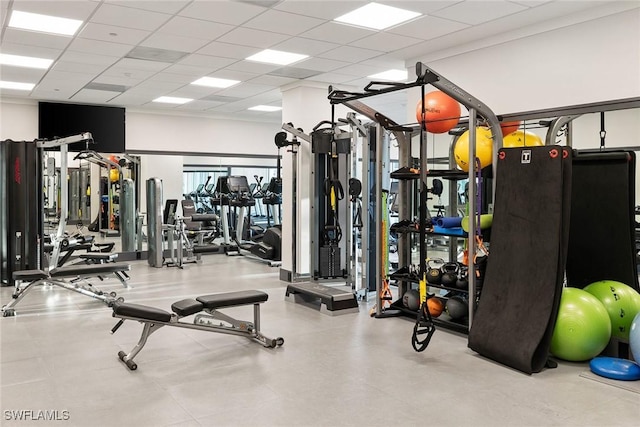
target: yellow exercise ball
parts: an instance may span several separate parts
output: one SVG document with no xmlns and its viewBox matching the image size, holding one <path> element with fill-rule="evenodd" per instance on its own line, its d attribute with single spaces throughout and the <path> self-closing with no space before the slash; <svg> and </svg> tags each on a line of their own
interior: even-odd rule
<svg viewBox="0 0 640 427">
<path fill-rule="evenodd" d="M 543 146 L 544 144 L 543 140 L 537 135 L 531 132 L 521 130 L 517 130 L 503 137 L 503 147 L 508 148 L 520 147 L 529 146 Z"/>
<path fill-rule="evenodd" d="M 476 157 L 480 159 L 481 168 L 484 168 L 492 163 L 493 149 L 493 141 L 491 132 L 488 128 L 478 127 L 476 129 Z M 454 157 L 457 164 L 463 171 L 469 171 L 469 130 L 466 130 L 458 139 L 454 148 Z"/>
<path fill-rule="evenodd" d="M 111 168 L 109 172 L 110 181 L 113 182 L 118 182 L 119 180 L 119 173 L 118 169 L 114 168 Z"/>
</svg>

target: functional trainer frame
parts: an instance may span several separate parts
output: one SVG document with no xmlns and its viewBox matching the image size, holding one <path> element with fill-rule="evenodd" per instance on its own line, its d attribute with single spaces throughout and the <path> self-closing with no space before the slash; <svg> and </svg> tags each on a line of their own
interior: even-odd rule
<svg viewBox="0 0 640 427">
<path fill-rule="evenodd" d="M 173 313 L 157 308 L 144 305 L 120 302 L 113 304 L 113 317 L 120 318 L 117 324 L 112 328 L 111 333 L 115 333 L 122 325 L 125 320 L 134 320 L 144 324 L 139 341 L 129 353 L 119 351 L 118 356 L 130 370 L 137 370 L 137 365 L 133 360 L 145 345 L 149 336 L 163 326 L 171 326 L 241 336 L 248 338 L 259 343 L 268 348 L 273 348 L 284 345 L 284 339 L 280 337 L 274 339 L 264 336 L 260 331 L 260 305 L 268 300 L 268 294 L 254 290 L 205 295 L 191 299 L 184 299 L 176 302 L 171 305 Z M 219 311 L 219 309 L 247 305 L 253 305 L 253 321 L 245 321 L 236 319 Z M 183 322 L 179 320 L 190 315 L 195 315 L 192 323 Z"/>
</svg>

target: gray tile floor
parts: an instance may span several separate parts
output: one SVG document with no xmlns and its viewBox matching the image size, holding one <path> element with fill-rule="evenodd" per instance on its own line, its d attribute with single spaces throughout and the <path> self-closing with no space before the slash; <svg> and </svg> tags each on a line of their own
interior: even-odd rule
<svg viewBox="0 0 640 427">
<path fill-rule="evenodd" d="M 32 292 L 17 306 L 18 316 L 0 319 L 1 345 L 1 405 L 3 426 L 54 425 L 85 426 L 358 426 L 399 425 L 432 426 L 495 426 L 588 425 L 617 426 L 640 425 L 640 394 L 581 377 L 587 364 L 560 363 L 559 368 L 528 376 L 483 359 L 466 348 L 466 337 L 439 328 L 426 352 L 416 353 L 409 344 L 413 323 L 403 318 L 375 319 L 369 317 L 370 303 L 362 303 L 359 313 L 330 317 L 308 307 L 284 301 L 286 283 L 278 281 L 278 269 L 241 257 L 209 255 L 199 264 L 190 264 L 183 270 L 172 268 L 153 269 L 142 261 L 132 262 L 131 289 L 125 291 L 115 279 L 99 284 L 103 290 L 115 290 L 128 301 L 169 309 L 171 302 L 203 294 L 257 288 L 269 292 L 270 300 L 262 306 L 262 328 L 266 335 L 285 337 L 284 347 L 269 350 L 240 337 L 167 327 L 152 335 L 143 351 L 137 357 L 138 371 L 128 371 L 116 356 L 119 350 L 129 351 L 137 341 L 142 325 L 127 321 L 115 335 L 108 333 L 115 323 L 110 309 L 98 301 L 58 288 L 42 287 Z M 69 421 L 11 421 L 11 411 L 23 410 L 68 412 Z M 0 288 L 0 299 L 4 305 L 11 296 L 12 288 Z M 250 310 L 238 307 L 229 313 L 250 319 Z"/>
</svg>

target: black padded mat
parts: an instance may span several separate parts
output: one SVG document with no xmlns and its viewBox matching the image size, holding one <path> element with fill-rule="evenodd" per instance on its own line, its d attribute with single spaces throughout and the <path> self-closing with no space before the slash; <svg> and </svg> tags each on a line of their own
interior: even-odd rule
<svg viewBox="0 0 640 427">
<path fill-rule="evenodd" d="M 569 214 L 570 179 L 571 151 L 556 146 L 502 149 L 499 153 L 491 247 L 482 293 L 469 334 L 469 347 L 484 356 L 528 374 L 540 371 L 545 365 L 562 287 L 567 232 L 562 226 Z"/>
<path fill-rule="evenodd" d="M 574 158 L 571 202 L 572 206 L 567 265 L 567 281 L 569 286 L 583 288 L 589 284 L 601 280 L 613 280 L 621 282 L 639 290 L 636 269 L 635 244 L 635 153 L 626 151 L 608 152 L 578 152 Z"/>
</svg>

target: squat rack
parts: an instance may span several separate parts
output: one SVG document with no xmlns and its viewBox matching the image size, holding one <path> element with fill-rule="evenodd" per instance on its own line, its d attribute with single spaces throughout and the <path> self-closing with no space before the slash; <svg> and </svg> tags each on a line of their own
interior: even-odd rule
<svg viewBox="0 0 640 427">
<path fill-rule="evenodd" d="M 469 112 L 469 158 L 476 158 L 476 133 L 475 124 L 479 116 L 485 120 L 492 131 L 493 147 L 493 157 L 492 166 L 494 177 L 496 173 L 498 149 L 502 147 L 503 136 L 499 120 L 492 110 L 479 100 L 461 88 L 421 62 L 417 62 L 415 66 L 416 80 L 408 83 L 398 83 L 373 81 L 366 85 L 362 92 L 356 92 L 334 89 L 330 87 L 328 98 L 332 105 L 341 104 L 358 111 L 356 101 L 360 99 L 416 87 L 421 87 L 421 100 L 425 95 L 425 86 L 429 84 L 440 90 L 466 107 Z M 425 126 L 420 125 L 420 197 L 419 210 L 420 232 L 420 258 L 419 269 L 421 281 L 426 277 L 426 229 L 428 188 L 427 187 L 427 147 Z M 477 226 L 474 221 L 469 221 L 468 241 L 469 259 L 473 260 L 477 250 L 475 238 Z M 469 194 L 476 194 L 477 188 L 475 162 L 471 162 L 468 173 L 469 183 Z M 469 295 L 475 295 L 475 265 L 470 261 L 469 266 Z M 376 289 L 377 297 L 376 316 L 382 316 L 381 280 L 377 280 Z M 406 131 L 407 127 L 388 125 L 388 129 L 399 135 Z M 376 218 L 380 220 L 381 192 L 376 193 L 376 203 L 377 207 Z M 475 212 L 478 208 L 474 197 L 469 197 L 469 212 Z M 471 327 L 474 309 L 473 304 L 469 304 L 469 327 Z M 406 141 L 405 137 L 397 139 L 400 144 Z M 492 186 L 495 195 L 495 179 Z"/>
</svg>

